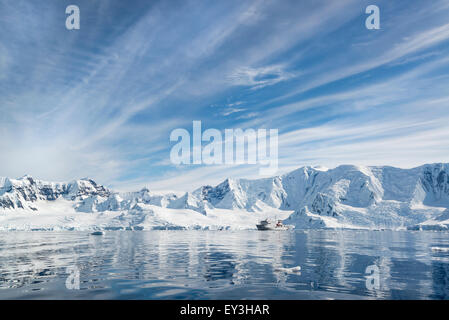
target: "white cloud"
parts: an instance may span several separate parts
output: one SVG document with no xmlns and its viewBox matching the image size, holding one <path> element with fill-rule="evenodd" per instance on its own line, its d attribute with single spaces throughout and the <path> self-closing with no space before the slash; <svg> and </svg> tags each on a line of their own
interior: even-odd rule
<svg viewBox="0 0 449 320">
<path fill-rule="evenodd" d="M 281 65 L 274 65 L 270 66 L 266 66 L 258 68 L 245 67 L 241 67 L 235 70 L 228 77 L 229 81 L 232 85 L 236 85 L 249 86 L 253 89 L 258 89 L 291 79 L 295 75 L 284 70 L 285 67 Z"/>
<path fill-rule="evenodd" d="M 235 113 L 239 113 L 244 111 L 247 109 L 241 108 L 229 108 L 225 110 L 221 113 L 224 116 L 228 116 Z"/>
<path fill-rule="evenodd" d="M 247 120 L 241 127 L 277 126 L 281 131 L 284 168 L 303 165 L 309 162 L 331 166 L 341 162 L 378 162 L 411 164 L 446 157 L 444 146 L 446 123 L 431 121 L 439 118 L 447 120 L 446 79 L 427 74 L 446 66 L 445 49 L 439 47 L 438 55 L 425 52 L 449 39 L 449 25 L 425 24 L 426 28 L 409 28 L 422 13 L 399 19 L 408 23 L 378 33 L 350 52 L 341 51 L 345 58 L 340 65 L 334 58 L 339 52 L 327 53 L 323 60 L 309 65 L 311 47 L 328 45 L 320 41 L 360 15 L 360 0 L 345 1 L 293 1 L 284 6 L 275 1 L 225 2 L 199 8 L 196 2 L 186 2 L 179 7 L 157 4 L 135 21 L 126 21 L 110 30 L 100 28 L 111 19 L 109 3 L 96 7 L 97 20 L 88 33 L 72 37 L 59 28 L 54 9 L 50 5 L 43 22 L 37 11 L 38 5 L 29 1 L 19 2 L 18 7 L 6 4 L 0 15 L 0 26 L 9 25 L 0 48 L 0 122 L 1 134 L 0 175 L 19 176 L 28 173 L 49 180 L 64 180 L 88 175 L 106 184 L 136 186 L 149 181 L 152 188 L 189 190 L 192 185 L 218 182 L 228 176 L 257 176 L 258 169 L 251 167 L 217 167 L 176 169 L 172 172 L 159 171 L 155 166 L 167 165 L 170 130 L 191 123 L 193 117 L 202 116 L 206 122 L 217 112 L 201 109 L 201 104 L 218 103 L 224 116 L 235 115 L 238 120 Z M 405 64 L 414 61 L 423 65 L 388 79 L 361 86 L 356 85 L 304 97 L 299 100 L 282 100 L 332 82 L 388 64 Z M 386 114 L 375 115 L 380 124 L 366 122 L 362 114 L 385 104 L 390 104 L 392 118 L 404 117 L 402 122 L 389 122 Z M 297 85 L 287 94 L 269 91 L 273 85 L 292 81 Z M 228 104 L 208 98 L 239 90 Z M 426 12 L 429 16 L 444 3 L 440 1 Z M 333 116 L 343 118 L 331 123 L 317 124 Z M 282 56 L 293 46 L 298 53 Z M 242 92 L 254 96 L 254 101 L 241 96 Z M 242 101 L 251 101 L 251 108 L 242 105 Z M 263 93 L 263 100 L 256 101 L 257 93 Z"/>
</svg>

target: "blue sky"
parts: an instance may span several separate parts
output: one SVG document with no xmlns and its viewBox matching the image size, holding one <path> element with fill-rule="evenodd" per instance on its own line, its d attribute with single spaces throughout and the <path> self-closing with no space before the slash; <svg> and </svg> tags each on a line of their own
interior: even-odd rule
<svg viewBox="0 0 449 320">
<path fill-rule="evenodd" d="M 435 162 L 449 162 L 449 1 L 312 0 L 308 1 L 160 1 L 78 0 L 14 1 L 0 0 L 0 176 L 19 177 L 27 173 L 44 180 L 66 181 L 75 178 L 90 177 L 105 185 L 121 190 L 133 190 L 146 186 L 154 190 L 191 190 L 203 184 L 215 184 L 227 177 L 258 178 L 258 166 L 175 166 L 170 163 L 170 132 L 177 128 L 192 129 L 192 120 L 201 120 L 204 128 L 275 128 L 279 130 L 279 174 L 304 165 L 320 165 L 332 167 L 342 164 L 412 166 Z M 68 31 L 65 27 L 65 8 L 72 3 L 80 7 L 81 29 Z M 365 29 L 365 9 L 370 3 L 380 7 L 381 30 Z"/>
</svg>

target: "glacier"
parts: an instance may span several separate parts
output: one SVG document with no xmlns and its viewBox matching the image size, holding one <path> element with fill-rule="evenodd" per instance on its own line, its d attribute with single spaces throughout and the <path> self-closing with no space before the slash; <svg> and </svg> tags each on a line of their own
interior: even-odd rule
<svg viewBox="0 0 449 320">
<path fill-rule="evenodd" d="M 203 186 L 191 192 L 177 193 L 162 193 L 152 192 L 146 188 L 136 192 L 115 192 L 87 178 L 71 181 L 66 183 L 41 181 L 27 175 L 18 179 L 0 178 L 0 230 L 138 230 L 161 229 L 196 229 L 219 230 L 254 229 L 257 222 L 266 218 L 281 219 L 299 229 L 313 229 L 336 228 L 382 230 L 449 230 L 449 164 L 440 163 L 405 169 L 386 166 L 364 166 L 342 165 L 332 169 L 306 166 L 280 176 L 258 179 L 227 179 L 216 186 Z"/>
</svg>

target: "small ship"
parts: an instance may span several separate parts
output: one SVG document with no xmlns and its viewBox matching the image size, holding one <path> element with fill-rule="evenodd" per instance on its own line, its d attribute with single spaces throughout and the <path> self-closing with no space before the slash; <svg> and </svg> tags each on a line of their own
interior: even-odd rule
<svg viewBox="0 0 449 320">
<path fill-rule="evenodd" d="M 261 231 L 285 231 L 293 229 L 293 226 L 288 225 L 284 225 L 282 222 L 282 220 L 278 220 L 276 223 L 267 219 L 260 221 L 259 224 L 256 225 L 257 229 Z"/>
</svg>

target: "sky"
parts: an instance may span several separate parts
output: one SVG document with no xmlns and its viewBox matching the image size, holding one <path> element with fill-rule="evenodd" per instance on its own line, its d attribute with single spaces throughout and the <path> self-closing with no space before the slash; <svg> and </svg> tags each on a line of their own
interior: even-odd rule
<svg viewBox="0 0 449 320">
<path fill-rule="evenodd" d="M 0 0 L 0 176 L 16 178 L 28 174 L 41 180 L 66 181 L 87 177 L 116 190 L 138 190 L 145 186 L 152 190 L 192 190 L 206 184 L 214 185 L 227 178 L 259 178 L 259 165 L 175 165 L 170 160 L 170 151 L 175 143 L 169 140 L 173 129 L 182 128 L 192 132 L 192 121 L 201 121 L 203 129 L 277 129 L 279 134 L 279 175 L 305 165 L 333 167 L 343 164 L 366 165 L 387 165 L 408 168 L 428 163 L 449 162 L 449 0 L 424 1 L 344 0 L 240 1 L 166 0 L 162 1 L 78 0 L 12 1 Z M 377 5 L 380 10 L 380 30 L 368 30 L 365 25 L 367 5 Z M 67 30 L 65 8 L 76 4 L 80 10 L 80 30 Z"/>
</svg>

